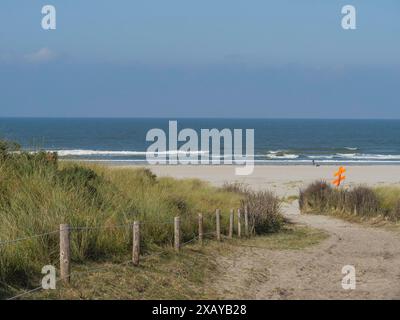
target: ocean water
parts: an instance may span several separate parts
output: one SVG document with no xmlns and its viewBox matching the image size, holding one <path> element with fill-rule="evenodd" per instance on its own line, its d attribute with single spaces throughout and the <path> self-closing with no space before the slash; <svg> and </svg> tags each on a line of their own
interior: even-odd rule
<svg viewBox="0 0 400 320">
<path fill-rule="evenodd" d="M 178 129 L 191 128 L 198 132 L 202 129 L 255 129 L 255 145 L 254 156 L 257 164 L 300 164 L 309 163 L 313 160 L 322 164 L 400 164 L 400 120 L 321 120 L 287 119 L 146 119 L 97 119 L 11 118 L 0 118 L 0 137 L 18 142 L 26 150 L 42 150 L 57 151 L 61 158 L 94 161 L 103 161 L 121 163 L 146 161 L 146 151 L 151 142 L 146 142 L 146 134 L 150 129 L 160 128 L 168 132 L 168 120 L 178 120 Z"/>
</svg>

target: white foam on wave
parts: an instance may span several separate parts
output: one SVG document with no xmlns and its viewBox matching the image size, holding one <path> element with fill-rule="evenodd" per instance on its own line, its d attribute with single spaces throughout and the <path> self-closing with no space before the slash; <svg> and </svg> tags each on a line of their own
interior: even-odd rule
<svg viewBox="0 0 400 320">
<path fill-rule="evenodd" d="M 272 159 L 296 159 L 300 156 L 299 155 L 293 154 L 284 154 L 280 155 L 272 154 L 271 155 L 267 155 L 267 158 Z"/>
<path fill-rule="evenodd" d="M 76 149 L 74 150 L 47 150 L 47 152 L 57 152 L 59 156 L 63 157 L 70 156 L 138 156 L 142 155 L 145 156 L 148 154 L 154 155 L 153 151 L 149 153 L 145 151 L 120 151 L 98 150 L 94 150 Z M 208 151 L 189 151 L 189 152 L 177 150 L 171 150 L 173 151 L 168 151 L 154 152 L 159 155 L 169 154 L 173 155 L 174 154 L 186 154 L 184 155 L 191 154 L 195 155 L 198 154 L 208 154 Z"/>
<path fill-rule="evenodd" d="M 337 154 L 338 157 L 349 159 L 357 160 L 400 160 L 400 155 L 393 155 L 373 154 L 360 154 L 354 153 L 356 154 Z"/>
<path fill-rule="evenodd" d="M 266 156 L 269 159 L 295 159 L 299 158 L 300 155 L 299 154 L 287 153 L 287 151 L 283 150 L 269 150 Z"/>
<path fill-rule="evenodd" d="M 390 160 L 386 161 L 372 160 L 322 160 L 317 163 L 326 165 L 333 164 L 364 164 L 368 165 L 375 164 L 400 164 L 400 160 Z M 310 164 L 310 160 L 292 160 L 289 159 L 285 160 L 254 160 L 254 163 L 261 165 L 266 164 L 294 164 L 292 165 Z M 124 159 L 126 160 L 118 159 L 109 159 L 111 160 L 103 159 L 85 159 L 82 161 L 89 162 L 95 162 L 118 163 L 142 163 L 149 164 L 145 159 L 139 160 L 132 160 Z M 229 165 L 222 162 L 218 165 Z M 209 164 L 212 165 L 212 163 Z"/>
<path fill-rule="evenodd" d="M 355 151 L 359 149 L 356 147 L 345 147 L 343 148 L 351 151 Z"/>
<path fill-rule="evenodd" d="M 307 155 L 306 157 L 310 159 L 332 159 L 336 156 L 332 155 Z"/>
<path fill-rule="evenodd" d="M 282 150 L 273 150 L 265 154 L 247 155 L 256 159 L 256 162 L 272 162 L 276 161 L 283 162 L 287 161 L 308 162 L 312 160 L 315 160 L 319 162 L 340 162 L 349 161 L 360 162 L 391 161 L 400 160 L 400 155 L 371 154 L 351 153 L 339 153 L 327 155 L 320 155 L 316 154 L 312 155 L 305 155 L 290 153 L 286 153 Z M 62 150 L 46 150 L 49 152 L 57 152 L 60 157 L 107 157 L 105 158 L 119 157 L 140 156 L 144 157 L 148 154 L 154 155 L 145 151 L 124 151 L 102 150 L 80 149 L 66 149 Z M 198 155 L 209 154 L 211 158 L 218 158 L 222 159 L 227 158 L 233 158 L 236 156 L 230 154 L 214 155 L 207 151 L 188 151 L 173 150 L 171 151 L 164 151 L 156 153 L 156 155 Z"/>
<path fill-rule="evenodd" d="M 349 154 L 343 153 L 337 153 L 333 155 L 307 155 L 307 158 L 311 159 L 320 160 L 339 159 L 360 160 L 400 160 L 400 155 L 394 155 L 372 154 L 363 154 L 353 153 Z"/>
<path fill-rule="evenodd" d="M 400 160 L 389 160 L 385 161 L 379 160 L 355 160 L 345 159 L 341 160 L 335 159 L 337 160 L 320 160 L 316 161 L 317 163 L 322 164 L 335 164 L 339 163 L 348 164 L 400 164 Z M 302 159 L 290 160 L 292 159 L 288 159 L 284 160 L 254 160 L 255 163 L 262 164 L 278 164 L 282 163 L 283 164 L 310 164 L 310 160 Z"/>
</svg>

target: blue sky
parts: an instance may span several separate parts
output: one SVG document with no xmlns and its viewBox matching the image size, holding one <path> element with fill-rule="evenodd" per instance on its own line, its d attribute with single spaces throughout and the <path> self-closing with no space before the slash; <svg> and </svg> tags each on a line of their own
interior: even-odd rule
<svg viewBox="0 0 400 320">
<path fill-rule="evenodd" d="M 2 0 L 0 6 L 0 116 L 81 117 L 96 116 L 109 117 L 211 117 L 362 118 L 400 118 L 400 102 L 398 90 L 400 78 L 400 2 L 396 0 L 349 0 L 345 1 L 299 0 L 233 0 L 203 1 L 185 0 L 131 0 L 103 1 L 99 0 L 71 1 L 50 0 L 44 1 Z M 57 9 L 57 31 L 45 31 L 41 29 L 41 6 L 52 3 Z M 341 28 L 341 7 L 347 3 L 357 8 L 357 30 L 346 31 Z"/>
</svg>

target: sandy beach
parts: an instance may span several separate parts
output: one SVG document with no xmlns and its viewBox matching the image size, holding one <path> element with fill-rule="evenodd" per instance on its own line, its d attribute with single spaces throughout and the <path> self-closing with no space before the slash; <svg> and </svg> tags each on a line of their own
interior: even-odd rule
<svg viewBox="0 0 400 320">
<path fill-rule="evenodd" d="M 146 166 L 159 176 L 170 176 L 176 178 L 197 178 L 208 181 L 214 185 L 219 186 L 227 182 L 241 182 L 247 184 L 251 187 L 259 190 L 263 189 L 275 191 L 279 196 L 288 196 L 297 194 L 299 189 L 309 183 L 318 179 L 323 179 L 327 181 L 333 180 L 334 171 L 337 171 L 339 166 L 326 165 L 318 167 L 310 165 L 263 165 L 255 166 L 254 171 L 250 176 L 241 176 L 235 175 L 235 166 L 200 166 L 178 165 L 176 166 Z M 347 186 L 362 184 L 371 186 L 400 184 L 400 166 L 396 165 L 352 165 L 346 167 L 346 179 L 343 185 Z"/>
</svg>

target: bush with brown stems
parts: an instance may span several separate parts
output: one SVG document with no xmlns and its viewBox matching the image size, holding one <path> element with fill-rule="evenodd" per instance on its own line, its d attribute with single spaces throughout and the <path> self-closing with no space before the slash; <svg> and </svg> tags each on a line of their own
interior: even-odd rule
<svg viewBox="0 0 400 320">
<path fill-rule="evenodd" d="M 279 199 L 272 192 L 268 191 L 259 191 L 255 192 L 248 192 L 245 197 L 242 201 L 242 210 L 248 209 L 249 219 L 250 232 L 256 234 L 261 234 L 266 233 L 277 232 L 281 229 L 284 219 L 280 212 L 280 208 L 281 203 Z"/>
<path fill-rule="evenodd" d="M 300 189 L 299 200 L 299 206 L 301 211 L 309 211 L 313 212 L 320 211 L 322 212 L 326 210 L 332 193 L 332 188 L 324 181 L 315 181 L 309 185 L 304 189 Z"/>
<path fill-rule="evenodd" d="M 242 195 L 241 208 L 242 212 L 248 209 L 249 225 L 250 232 L 254 234 L 262 234 L 280 231 L 283 224 L 284 220 L 281 214 L 281 202 L 275 194 L 269 191 L 254 191 L 244 184 L 240 183 L 232 183 L 230 184 L 226 183 L 223 187 L 224 190 L 237 193 Z"/>
<path fill-rule="evenodd" d="M 323 213 L 330 213 L 349 214 L 364 217 L 372 217 L 380 215 L 388 216 L 389 211 L 382 208 L 378 197 L 375 191 L 371 188 L 363 186 L 357 186 L 351 189 L 333 188 L 324 181 L 315 181 L 305 188 L 300 190 L 299 201 L 299 207 L 302 212 Z"/>
</svg>

